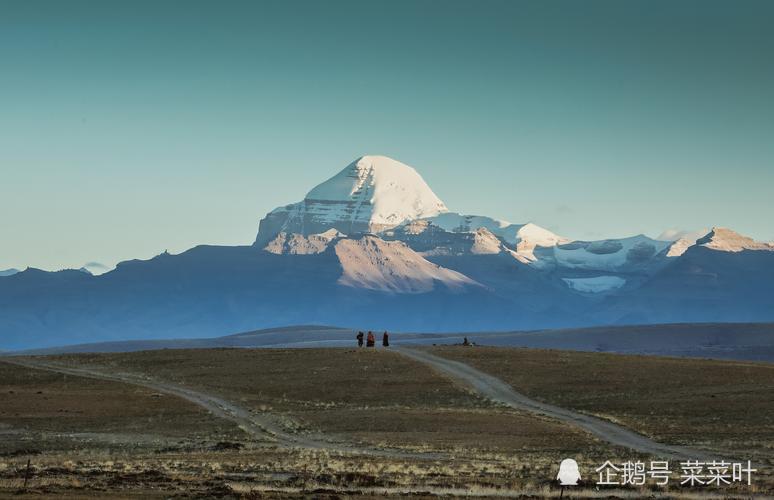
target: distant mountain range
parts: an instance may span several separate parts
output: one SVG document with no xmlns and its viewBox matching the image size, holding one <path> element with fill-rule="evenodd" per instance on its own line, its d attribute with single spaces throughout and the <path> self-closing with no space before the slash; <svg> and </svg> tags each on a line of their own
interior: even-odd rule
<svg viewBox="0 0 774 500">
<path fill-rule="evenodd" d="M 417 333 L 391 333 L 390 340 L 395 345 L 462 344 L 465 338 L 477 345 L 520 347 L 683 357 L 692 357 L 774 362 L 774 323 L 706 323 L 694 324 L 669 324 L 628 326 L 604 326 L 587 328 L 528 331 Z M 213 338 L 134 340 L 80 344 L 13 352 L 12 355 L 43 355 L 92 352 L 124 352 L 165 349 L 230 348 L 301 348 L 350 347 L 354 345 L 356 332 L 351 329 L 310 325 L 273 328 Z"/>
<path fill-rule="evenodd" d="M 347 327 L 429 332 L 532 329 L 602 325 L 695 322 L 774 322 L 774 244 L 753 241 L 728 229 L 716 228 L 696 240 L 659 241 L 643 235 L 596 241 L 571 241 L 534 224 L 513 224 L 488 217 L 450 212 L 413 168 L 386 157 L 364 156 L 310 191 L 302 201 L 277 208 L 262 218 L 254 245 L 238 247 L 199 246 L 178 255 L 163 254 L 146 261 L 127 261 L 100 276 L 79 270 L 48 272 L 34 269 L 0 273 L 0 349 L 33 348 L 75 343 L 136 339 L 212 337 L 229 333 L 293 324 L 333 324 Z"/>
</svg>

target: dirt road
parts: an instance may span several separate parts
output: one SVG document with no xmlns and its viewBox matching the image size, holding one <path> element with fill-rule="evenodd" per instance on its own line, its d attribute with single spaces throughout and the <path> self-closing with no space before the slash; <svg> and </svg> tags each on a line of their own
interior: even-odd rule
<svg viewBox="0 0 774 500">
<path fill-rule="evenodd" d="M 146 377 L 138 374 L 122 373 L 108 373 L 98 370 L 82 367 L 68 367 L 31 358 L 24 359 L 5 357 L 0 361 L 35 369 L 41 369 L 74 376 L 113 381 L 145 387 L 158 392 L 180 397 L 205 409 L 222 418 L 235 422 L 243 431 L 260 441 L 272 443 L 284 447 L 314 449 L 379 456 L 435 459 L 444 455 L 433 453 L 416 453 L 398 450 L 358 446 L 321 436 L 290 433 L 283 429 L 277 418 L 271 414 L 254 412 L 219 397 L 199 391 Z"/>
<path fill-rule="evenodd" d="M 640 452 L 650 454 L 658 458 L 699 459 L 706 458 L 707 452 L 679 446 L 674 446 L 656 442 L 640 434 L 606 420 L 534 400 L 515 391 L 511 386 L 500 380 L 463 363 L 438 357 L 423 350 L 397 346 L 393 349 L 414 360 L 427 364 L 446 376 L 489 399 L 516 409 L 523 410 L 557 419 L 584 429 L 604 441 Z"/>
<path fill-rule="evenodd" d="M 410 452 L 374 448 L 336 441 L 327 436 L 291 433 L 285 430 L 276 416 L 263 412 L 254 412 L 217 396 L 133 373 L 107 373 L 103 371 L 84 367 L 72 367 L 48 363 L 41 359 L 27 358 L 3 358 L 3 361 L 31 368 L 42 369 L 70 375 L 108 380 L 137 385 L 182 398 L 206 409 L 216 415 L 234 422 L 244 431 L 259 441 L 273 443 L 279 446 L 304 448 L 384 456 L 410 456 L 414 458 L 439 458 L 439 454 Z M 491 400 L 517 409 L 543 415 L 580 427 L 604 441 L 661 458 L 698 459 L 707 458 L 707 452 L 659 443 L 626 428 L 606 420 L 534 400 L 517 392 L 506 383 L 465 364 L 436 356 L 420 349 L 395 346 L 394 350 L 414 360 L 427 365 L 456 382 L 461 384 Z"/>
</svg>

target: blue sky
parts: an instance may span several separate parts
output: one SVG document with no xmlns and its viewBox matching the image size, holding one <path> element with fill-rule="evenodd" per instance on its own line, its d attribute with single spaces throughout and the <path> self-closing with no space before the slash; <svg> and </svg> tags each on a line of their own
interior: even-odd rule
<svg viewBox="0 0 774 500">
<path fill-rule="evenodd" d="M 568 237 L 590 239 L 723 225 L 763 240 L 774 240 L 774 62 L 774 5 L 770 2 L 541 2 L 496 1 L 222 2 L 51 2 L 4 0 L 0 26 L 0 268 L 32 266 L 53 269 L 152 256 L 166 249 L 176 253 L 198 244 L 250 244 L 265 211 L 302 198 L 305 192 L 363 154 L 384 154 L 413 165 L 452 210 L 493 216 L 516 222 L 532 221 Z"/>
</svg>

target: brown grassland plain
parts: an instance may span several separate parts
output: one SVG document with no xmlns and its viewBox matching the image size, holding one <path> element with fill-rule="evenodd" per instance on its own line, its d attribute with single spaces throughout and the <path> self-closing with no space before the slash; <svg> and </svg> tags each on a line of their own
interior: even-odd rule
<svg viewBox="0 0 774 500">
<path fill-rule="evenodd" d="M 38 453 L 42 451 L 67 450 L 89 443 L 93 446 L 106 448 L 146 446 L 150 448 L 209 438 L 227 440 L 240 435 L 241 431 L 232 423 L 208 414 L 195 405 L 184 400 L 157 393 L 149 389 L 115 382 L 65 375 L 48 371 L 25 368 L 0 362 L 0 453 L 11 454 Z"/>
<path fill-rule="evenodd" d="M 530 349 L 477 347 L 468 349 L 449 347 L 434 347 L 432 353 L 466 363 L 503 380 L 519 391 L 536 399 L 609 419 L 663 442 L 701 447 L 742 458 L 774 459 L 774 365 L 759 363 Z"/>
<path fill-rule="evenodd" d="M 46 362 L 116 373 L 138 374 L 219 396 L 253 411 L 280 417 L 288 433 L 332 436 L 335 443 L 343 442 L 388 452 L 379 457 L 335 448 L 316 450 L 274 445 L 248 435 L 227 420 L 217 418 L 188 401 L 133 385 L 60 374 L 0 363 L 0 496 L 16 494 L 22 486 L 27 458 L 33 463 L 28 496 L 123 497 L 217 496 L 232 497 L 293 497 L 298 495 L 372 497 L 395 495 L 559 496 L 560 491 L 551 484 L 561 458 L 575 457 L 586 471 L 607 459 L 620 461 L 637 457 L 629 451 L 614 448 L 579 430 L 545 418 L 497 406 L 470 393 L 423 365 L 392 352 L 348 349 L 209 349 L 205 350 L 168 350 L 115 354 L 86 354 L 45 357 Z M 646 489 L 598 490 L 588 487 L 572 490 L 573 497 L 668 495 L 686 495 L 698 492 L 670 486 L 668 490 Z M 742 495 L 772 490 L 763 482 L 750 488 L 728 488 L 714 493 Z M 489 349 L 447 348 L 439 353 L 448 356 L 471 356 Z M 612 363 L 618 368 L 611 375 L 622 376 L 629 365 Z M 505 349 L 510 357 L 515 351 L 514 366 L 522 362 L 517 350 Z M 663 400 L 653 400 L 651 410 L 657 412 Z M 568 374 L 553 373 L 559 384 Z M 600 390 L 591 385 L 578 388 L 582 391 Z M 571 366 L 585 376 L 580 363 Z"/>
<path fill-rule="evenodd" d="M 87 366 L 102 370 L 142 373 L 158 379 L 218 395 L 254 410 L 283 416 L 287 425 L 300 431 L 318 431 L 364 442 L 401 448 L 442 450 L 471 449 L 487 452 L 507 452 L 518 449 L 580 453 L 591 448 L 609 451 L 608 447 L 584 433 L 532 415 L 498 407 L 456 386 L 424 365 L 388 350 L 326 349 L 208 349 L 204 350 L 164 350 L 135 353 L 52 356 L 52 361 L 73 366 Z"/>
</svg>

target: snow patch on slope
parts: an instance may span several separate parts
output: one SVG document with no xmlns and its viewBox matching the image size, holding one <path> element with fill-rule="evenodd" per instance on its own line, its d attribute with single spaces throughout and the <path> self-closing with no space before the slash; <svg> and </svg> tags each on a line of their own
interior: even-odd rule
<svg viewBox="0 0 774 500">
<path fill-rule="evenodd" d="M 669 246 L 672 242 L 655 240 L 643 235 L 628 238 L 593 241 L 577 241 L 556 246 L 553 250 L 556 263 L 562 267 L 574 269 L 607 270 L 618 270 L 624 267 L 633 267 L 644 266 Z"/>
<path fill-rule="evenodd" d="M 665 230 L 656 238 L 657 240 L 672 241 L 677 241 L 681 239 L 694 240 L 694 241 L 706 235 L 711 230 L 707 228 L 703 228 L 698 230 L 687 230 L 672 228 Z"/>
<path fill-rule="evenodd" d="M 697 240 L 707 234 L 708 229 L 701 229 L 697 231 L 682 230 L 673 228 L 664 231 L 655 239 L 660 240 L 669 241 L 674 242 L 670 245 L 665 257 L 677 257 L 683 254 L 689 248 L 694 245 Z"/>
<path fill-rule="evenodd" d="M 484 216 L 464 215 L 457 213 L 447 212 L 428 219 L 431 223 L 449 232 L 474 232 L 480 228 L 485 228 L 493 234 L 501 238 L 507 243 L 515 245 L 524 240 L 528 240 L 536 245 L 545 246 L 552 246 L 568 240 L 532 223 L 522 224 L 513 224 L 509 222 Z"/>
<path fill-rule="evenodd" d="M 467 285 L 477 285 L 479 284 L 462 274 L 431 263 L 399 241 L 386 241 L 374 236 L 365 236 L 359 239 L 342 239 L 336 243 L 334 249 L 343 269 L 343 273 L 339 280 L 340 284 L 347 286 L 387 292 L 408 293 L 423 293 L 432 291 L 438 282 L 450 289 L 461 289 Z"/>
<path fill-rule="evenodd" d="M 599 293 L 619 289 L 626 283 L 626 280 L 617 276 L 595 276 L 597 277 L 581 278 L 562 278 L 571 289 L 586 293 Z"/>
<path fill-rule="evenodd" d="M 99 262 L 92 261 L 84 264 L 80 269 L 84 271 L 95 276 L 101 275 L 107 273 L 113 269 Z"/>
</svg>

